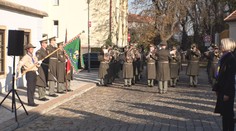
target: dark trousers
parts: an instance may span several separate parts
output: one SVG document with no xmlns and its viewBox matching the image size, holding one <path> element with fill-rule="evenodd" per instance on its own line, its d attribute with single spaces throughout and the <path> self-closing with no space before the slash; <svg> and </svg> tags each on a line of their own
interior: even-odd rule
<svg viewBox="0 0 236 131">
<path fill-rule="evenodd" d="M 36 78 L 37 76 L 35 71 L 30 71 L 26 73 L 27 87 L 27 92 L 28 104 L 30 105 L 34 104 L 34 96 L 36 84 Z"/>
<path fill-rule="evenodd" d="M 223 115 L 222 119 L 223 131 L 234 131 L 234 120 L 233 116 L 231 117 L 224 117 Z"/>
</svg>

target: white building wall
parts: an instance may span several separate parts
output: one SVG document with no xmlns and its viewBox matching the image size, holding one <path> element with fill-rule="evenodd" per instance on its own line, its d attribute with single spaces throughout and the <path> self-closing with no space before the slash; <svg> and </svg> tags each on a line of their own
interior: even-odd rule
<svg viewBox="0 0 236 131">
<path fill-rule="evenodd" d="M 236 42 L 236 22 L 230 22 L 229 25 L 229 37 L 235 40 Z"/>
<path fill-rule="evenodd" d="M 7 11 L 0 8 L 0 25 L 1 27 L 5 27 L 6 31 L 5 36 L 5 44 L 7 48 L 8 44 L 8 30 L 13 30 L 26 29 L 30 31 L 30 42 L 37 47 L 35 50 L 35 51 L 40 48 L 39 40 L 41 39 L 42 35 L 42 29 L 43 27 L 42 22 L 42 18 L 37 17 L 33 16 L 30 16 L 16 12 Z M 12 88 L 11 82 L 13 70 L 12 71 L 13 63 L 13 56 L 7 56 L 7 49 L 6 47 L 5 50 L 5 70 L 6 74 L 0 76 L 0 92 L 4 92 Z M 20 78 L 15 84 L 17 84 L 17 87 L 22 86 L 26 86 L 26 82 L 24 78 Z M 19 58 L 20 57 L 16 56 L 15 64 L 17 65 Z M 24 3 L 24 6 L 27 6 L 27 3 Z M 16 65 L 15 68 L 16 70 Z"/>
<path fill-rule="evenodd" d="M 69 40 L 83 31 L 86 32 L 81 34 L 81 41 L 82 47 L 88 48 L 88 5 L 87 0 L 59 0 L 59 6 L 54 6 L 52 3 L 53 0 L 49 0 L 52 2 L 47 2 L 45 7 L 49 17 L 44 18 L 44 27 L 46 27 L 43 32 L 49 35 L 49 37 L 53 35 L 53 20 L 59 20 L 59 36 L 56 42 L 64 41 L 65 37 L 65 31 L 67 28 L 67 40 Z M 90 33 L 90 47 L 100 47 L 103 45 L 109 34 L 109 26 L 110 0 L 90 0 L 89 9 L 89 13 L 90 11 L 89 17 L 91 22 Z M 128 4 L 126 0 L 120 0 L 115 1 L 113 0 L 112 15 L 113 18 L 116 16 L 119 17 L 119 21 L 115 22 L 112 18 L 113 43 L 118 43 L 122 46 L 120 43 L 127 43 L 127 36 L 124 32 L 128 33 L 127 24 L 127 18 Z M 116 31 L 118 31 L 118 42 L 116 40 Z M 122 16 L 120 9 L 125 9 Z M 125 4 L 121 4 L 121 1 L 126 1 Z"/>
</svg>

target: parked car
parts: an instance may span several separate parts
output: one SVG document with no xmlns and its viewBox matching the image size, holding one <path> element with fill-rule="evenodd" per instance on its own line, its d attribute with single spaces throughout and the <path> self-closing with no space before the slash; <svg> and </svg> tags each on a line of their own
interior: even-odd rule
<svg viewBox="0 0 236 131">
<path fill-rule="evenodd" d="M 98 57 L 99 53 L 97 52 L 93 52 L 91 53 L 90 54 L 90 68 L 99 68 L 100 62 L 98 59 Z M 83 54 L 84 63 L 85 67 L 85 69 L 88 69 L 88 53 L 84 53 L 86 54 Z"/>
</svg>

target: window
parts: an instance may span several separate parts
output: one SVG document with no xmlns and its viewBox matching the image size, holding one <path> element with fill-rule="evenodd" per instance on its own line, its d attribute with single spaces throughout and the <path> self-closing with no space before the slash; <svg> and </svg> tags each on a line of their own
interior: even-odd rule
<svg viewBox="0 0 236 131">
<path fill-rule="evenodd" d="M 0 73 L 1 75 L 5 73 L 5 62 L 4 60 L 5 56 L 5 52 L 4 54 L 5 51 L 5 47 L 4 49 L 5 45 L 5 39 L 4 41 L 5 35 L 5 30 L 1 30 L 0 28 Z"/>
<path fill-rule="evenodd" d="M 58 20 L 54 20 L 53 31 L 53 36 L 59 37 L 57 36 L 59 36 L 59 24 Z"/>
<path fill-rule="evenodd" d="M 53 5 L 55 6 L 59 6 L 59 0 L 53 0 Z"/>
</svg>

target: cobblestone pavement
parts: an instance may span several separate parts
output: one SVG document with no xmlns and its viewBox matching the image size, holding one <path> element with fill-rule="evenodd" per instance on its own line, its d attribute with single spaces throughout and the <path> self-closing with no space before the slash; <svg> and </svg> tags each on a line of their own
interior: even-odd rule
<svg viewBox="0 0 236 131">
<path fill-rule="evenodd" d="M 34 130 L 38 130 L 42 131 L 54 130 L 89 131 L 186 131 L 216 131 L 221 130 L 221 117 L 218 115 L 213 113 L 215 102 L 215 95 L 207 84 L 207 78 L 205 74 L 205 70 L 201 70 L 199 80 L 199 87 L 188 87 L 187 81 L 188 79 L 182 71 L 178 86 L 174 88 L 169 88 L 167 94 L 157 94 L 157 87 L 150 88 L 143 84 L 137 84 L 131 87 L 123 87 L 122 81 L 118 80 L 112 85 L 109 87 L 100 87 L 94 88 L 70 101 L 59 106 L 33 121 L 22 127 L 17 129 L 17 131 Z"/>
</svg>

